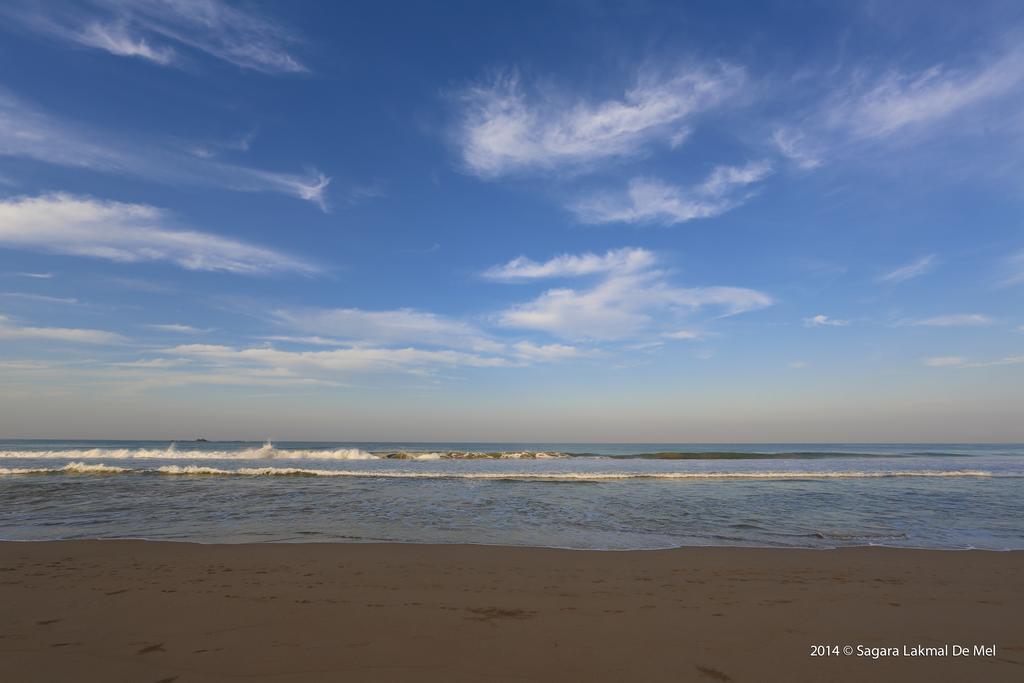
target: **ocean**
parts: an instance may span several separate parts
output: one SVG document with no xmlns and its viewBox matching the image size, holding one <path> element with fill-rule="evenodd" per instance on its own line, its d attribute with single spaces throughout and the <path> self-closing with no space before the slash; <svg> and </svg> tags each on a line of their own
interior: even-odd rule
<svg viewBox="0 0 1024 683">
<path fill-rule="evenodd" d="M 602 444 L 217 442 L 0 440 L 0 540 L 135 538 L 204 542 L 366 542 L 467 543 L 612 550 L 728 545 L 815 548 L 870 545 L 954 549 L 1024 549 L 1024 444 Z"/>
</svg>

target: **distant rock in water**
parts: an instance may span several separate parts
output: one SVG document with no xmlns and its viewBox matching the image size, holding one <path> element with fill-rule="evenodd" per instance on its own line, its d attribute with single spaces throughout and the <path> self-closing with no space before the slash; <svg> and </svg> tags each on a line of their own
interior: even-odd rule
<svg viewBox="0 0 1024 683">
<path fill-rule="evenodd" d="M 194 442 L 199 443 L 208 443 L 208 440 L 204 438 L 198 438 L 194 440 Z"/>
</svg>

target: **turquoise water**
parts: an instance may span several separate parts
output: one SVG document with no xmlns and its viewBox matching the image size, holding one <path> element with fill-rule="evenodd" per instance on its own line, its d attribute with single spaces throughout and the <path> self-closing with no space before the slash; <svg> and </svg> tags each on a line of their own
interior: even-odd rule
<svg viewBox="0 0 1024 683">
<path fill-rule="evenodd" d="M 0 440 L 0 538 L 14 540 L 73 538 L 149 538 L 212 542 L 377 541 L 496 544 L 611 549 L 656 548 L 695 545 L 830 547 L 850 545 L 1008 549 L 1024 549 L 1024 445 L 1013 444 L 579 444 L 207 442 Z"/>
</svg>

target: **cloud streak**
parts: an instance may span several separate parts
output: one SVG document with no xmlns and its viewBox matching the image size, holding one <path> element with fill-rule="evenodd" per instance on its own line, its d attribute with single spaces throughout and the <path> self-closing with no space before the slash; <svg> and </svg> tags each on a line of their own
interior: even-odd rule
<svg viewBox="0 0 1024 683">
<path fill-rule="evenodd" d="M 646 269 L 652 266 L 655 261 L 654 254 L 647 250 L 639 248 L 624 248 L 608 251 L 603 256 L 589 252 L 579 255 L 565 254 L 555 257 L 545 262 L 539 263 L 524 256 L 520 256 L 501 266 L 495 266 L 484 272 L 484 276 L 490 279 L 511 281 L 561 277 L 575 277 L 613 272 L 622 273 Z"/>
<path fill-rule="evenodd" d="M 942 122 L 957 113 L 983 102 L 1009 93 L 1024 80 L 1024 52 L 1012 51 L 988 63 L 972 68 L 951 69 L 938 64 L 913 73 L 890 70 L 873 81 L 860 79 L 851 84 L 844 93 L 840 93 L 824 112 L 827 127 L 843 129 L 862 139 L 886 137 L 913 128 L 921 128 Z"/>
<path fill-rule="evenodd" d="M 124 336 L 115 333 L 106 331 L 91 329 L 52 327 L 18 326 L 5 315 L 0 315 L 0 340 L 39 340 L 102 345 L 107 344 L 120 344 L 128 341 Z"/>
<path fill-rule="evenodd" d="M 547 290 L 531 301 L 509 307 L 496 316 L 497 324 L 507 327 L 542 331 L 565 339 L 616 340 L 632 338 L 646 333 L 659 324 L 670 323 L 680 316 L 707 308 L 716 308 L 729 316 L 770 306 L 774 301 L 767 294 L 748 288 L 720 286 L 682 288 L 671 284 L 665 271 L 653 268 L 654 255 L 637 249 L 644 254 L 640 259 L 636 253 L 632 259 L 619 259 L 624 265 L 617 269 L 608 269 L 599 283 L 587 288 L 557 288 Z M 531 263 L 534 269 L 556 278 L 564 269 L 564 264 L 591 263 L 606 263 L 616 260 L 587 254 L 575 258 L 564 255 L 553 260 L 558 266 Z M 643 267 L 634 266 L 638 261 L 644 263 Z"/>
<path fill-rule="evenodd" d="M 243 274 L 264 274 L 280 272 L 316 273 L 318 269 L 311 264 L 266 248 L 207 233 L 173 227 L 171 218 L 163 210 L 147 205 L 122 203 L 64 194 L 51 194 L 34 197 L 22 197 L 0 201 L 0 246 L 31 251 L 97 258 L 124 263 L 154 261 L 165 261 L 189 270 L 219 271 Z"/>
<path fill-rule="evenodd" d="M 693 66 L 665 74 L 643 73 L 620 97 L 601 100 L 581 99 L 550 91 L 526 92 L 518 73 L 505 74 L 488 83 L 471 87 L 460 93 L 461 115 L 457 136 L 465 167 L 473 174 L 486 178 L 493 178 L 511 173 L 585 167 L 598 162 L 637 155 L 658 141 L 675 147 L 684 139 L 691 119 L 737 93 L 745 78 L 742 69 L 726 65 Z"/>
<path fill-rule="evenodd" d="M 899 267 L 883 274 L 876 279 L 880 282 L 887 284 L 898 284 L 906 281 L 926 274 L 934 268 L 937 262 L 935 255 L 927 255 L 907 264 Z"/>
<path fill-rule="evenodd" d="M 925 358 L 922 362 L 927 366 L 932 367 L 948 367 L 968 369 L 969 368 L 978 368 L 995 367 L 1024 364 L 1024 355 L 1013 355 L 986 361 L 971 361 L 965 357 L 957 356 L 941 356 Z"/>
<path fill-rule="evenodd" d="M 314 203 L 322 209 L 326 208 L 325 193 L 331 179 L 314 169 L 302 174 L 279 173 L 202 158 L 169 148 L 147 144 L 132 145 L 120 137 L 89 129 L 43 112 L 0 87 L 0 156 L 20 157 L 66 167 L 87 169 L 99 172 L 138 176 L 160 182 L 219 187 L 239 191 L 280 193 Z"/>
<path fill-rule="evenodd" d="M 951 327 L 964 327 L 989 326 L 994 322 L 990 317 L 982 314 L 953 314 L 921 319 L 908 319 L 899 321 L 899 326 Z"/>
<path fill-rule="evenodd" d="M 860 154 L 869 149 L 897 146 L 905 148 L 938 135 L 953 138 L 978 129 L 977 123 L 992 112 L 998 112 L 984 128 L 987 136 L 995 128 L 1012 119 L 1004 111 L 1003 103 L 1016 97 L 1011 107 L 1019 107 L 1021 86 L 1024 81 L 1024 50 L 1014 48 L 973 63 L 954 66 L 939 63 L 920 69 L 902 69 L 897 67 L 873 71 L 861 67 L 848 74 L 845 83 L 835 86 L 835 74 L 829 74 L 828 94 L 803 117 L 776 127 L 770 140 L 780 153 L 802 170 L 817 168 L 829 159 Z"/>
<path fill-rule="evenodd" d="M 282 309 L 274 311 L 273 318 L 276 323 L 287 327 L 290 333 L 300 332 L 315 335 L 313 343 L 324 345 L 342 345 L 357 342 L 365 344 L 409 344 L 439 346 L 497 352 L 503 347 L 487 337 L 485 333 L 470 323 L 429 312 L 407 309 L 372 311 L 353 308 L 326 309 L 306 308 L 302 309 Z M 326 340 L 322 335 L 336 338 Z"/>
<path fill-rule="evenodd" d="M 269 74 L 303 73 L 309 70 L 292 54 L 293 46 L 302 42 L 295 33 L 270 19 L 235 7 L 221 0 L 135 0 L 129 3 L 112 0 L 94 0 L 76 4 L 49 2 L 42 6 L 18 2 L 7 7 L 3 14 L 25 27 L 49 38 L 104 51 L 117 56 L 143 59 L 164 66 L 186 64 L 181 50 L 193 50 L 242 68 Z"/>
<path fill-rule="evenodd" d="M 822 314 L 817 315 L 804 319 L 804 326 L 809 327 L 818 327 L 827 326 L 844 327 L 850 325 L 850 320 L 834 319 Z"/>
<path fill-rule="evenodd" d="M 650 178 L 633 178 L 624 193 L 599 192 L 569 206 L 581 222 L 593 224 L 614 223 L 656 223 L 671 225 L 720 215 L 743 203 L 750 195 L 738 191 L 762 180 L 771 173 L 771 165 L 766 161 L 759 161 L 740 166 L 717 166 L 703 183 L 691 188 L 683 188 Z"/>
</svg>

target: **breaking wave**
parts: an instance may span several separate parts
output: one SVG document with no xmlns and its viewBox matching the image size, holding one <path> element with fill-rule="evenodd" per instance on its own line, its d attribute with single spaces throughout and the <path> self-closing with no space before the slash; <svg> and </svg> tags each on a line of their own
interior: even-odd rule
<svg viewBox="0 0 1024 683">
<path fill-rule="evenodd" d="M 42 459 L 123 460 L 142 460 L 146 459 L 175 460 L 310 460 L 336 461 L 392 459 L 403 460 L 480 459 L 543 459 L 566 456 L 562 453 L 535 451 L 484 452 L 464 451 L 442 451 L 430 452 L 408 451 L 391 451 L 371 452 L 356 448 L 322 449 L 278 449 L 268 442 L 259 447 L 236 450 L 180 450 L 173 444 L 166 449 L 124 448 L 95 448 L 89 449 L 0 451 L 0 458 Z"/>
<path fill-rule="evenodd" d="M 336 477 L 390 479 L 458 479 L 504 481 L 567 482 L 594 482 L 632 480 L 782 480 L 888 478 L 909 477 L 993 477 L 992 472 L 977 470 L 939 471 L 930 470 L 888 471 L 835 471 L 827 472 L 801 471 L 797 472 L 775 471 L 752 472 L 507 472 L 395 471 L 345 470 L 269 467 L 255 467 L 227 469 L 195 465 L 168 465 L 153 469 L 136 469 L 79 462 L 73 462 L 59 468 L 0 468 L 0 475 L 65 474 L 116 474 L 210 476 L 274 477 Z"/>
<path fill-rule="evenodd" d="M 82 462 L 72 462 L 60 468 L 0 468 L 0 475 L 56 474 L 68 473 L 73 474 L 116 474 L 137 471 L 130 468 L 110 466 L 103 464 L 93 464 Z"/>
</svg>

